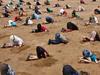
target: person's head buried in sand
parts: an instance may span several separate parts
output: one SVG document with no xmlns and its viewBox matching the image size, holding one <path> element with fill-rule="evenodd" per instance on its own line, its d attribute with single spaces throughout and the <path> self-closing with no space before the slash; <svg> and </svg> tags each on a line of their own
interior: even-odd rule
<svg viewBox="0 0 100 75">
<path fill-rule="evenodd" d="M 33 27 L 32 32 L 32 33 L 43 32 L 49 32 L 48 28 L 47 27 L 44 23 L 41 24 L 40 22 L 38 25 L 37 23 L 37 28 L 35 30 Z"/>
<path fill-rule="evenodd" d="M 62 27 L 61 32 L 70 32 L 75 30 L 79 30 L 79 28 L 76 24 L 72 22 L 68 22 L 66 27 L 68 28 L 63 28 Z"/>
<path fill-rule="evenodd" d="M 15 35 L 11 35 L 9 38 L 10 43 L 9 41 L 9 43 L 4 43 L 1 47 L 1 48 L 5 48 L 16 47 L 17 46 L 21 47 L 25 44 L 24 43 L 23 39 Z"/>
<path fill-rule="evenodd" d="M 98 63 L 100 62 L 100 58 L 97 58 L 97 57 L 94 53 L 87 49 L 84 49 L 82 53 L 83 55 L 83 57 L 80 57 L 80 62 L 89 63 L 93 62 Z"/>
<path fill-rule="evenodd" d="M 88 36 L 83 36 L 82 41 L 83 42 L 87 42 L 92 41 L 92 42 L 96 41 L 100 41 L 100 37 L 98 33 L 96 31 L 92 31 L 90 35 Z"/>
<path fill-rule="evenodd" d="M 26 60 L 28 61 L 33 60 L 35 60 L 48 57 L 50 56 L 48 52 L 42 47 L 41 46 L 37 46 L 36 49 L 36 54 L 38 55 L 30 54 L 29 54 Z"/>
<path fill-rule="evenodd" d="M 89 17 L 89 21 L 84 24 L 87 25 L 95 25 L 93 24 L 98 25 L 99 25 L 99 22 L 97 17 L 93 14 Z"/>
<path fill-rule="evenodd" d="M 49 39 L 48 41 L 48 45 L 53 44 L 61 44 L 59 43 L 67 44 L 69 42 L 68 38 L 67 38 L 61 34 L 60 33 L 56 33 L 55 35 L 55 39 L 53 40 Z"/>
<path fill-rule="evenodd" d="M 4 63 L 0 62 L 0 75 L 16 75 L 15 72 L 15 71 L 11 66 L 11 65 Z"/>
</svg>

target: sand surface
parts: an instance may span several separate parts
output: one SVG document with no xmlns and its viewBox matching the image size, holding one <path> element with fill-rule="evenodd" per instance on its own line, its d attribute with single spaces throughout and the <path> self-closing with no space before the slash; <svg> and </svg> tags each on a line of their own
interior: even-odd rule
<svg viewBox="0 0 100 75">
<path fill-rule="evenodd" d="M 100 42 L 88 43 L 80 43 L 81 39 L 83 35 L 87 35 L 89 33 L 93 30 L 100 32 L 100 26 L 93 25 L 91 26 L 84 26 L 84 22 L 86 21 L 75 19 L 71 19 L 67 18 L 72 16 L 71 15 L 71 11 L 81 5 L 87 10 L 79 13 L 84 20 L 88 20 L 89 16 L 94 13 L 93 12 L 94 8 L 97 8 L 98 5 L 100 5 L 100 0 L 97 0 L 97 2 L 93 2 L 90 0 L 86 0 L 88 4 L 84 5 L 81 4 L 80 5 L 79 0 L 68 0 L 62 1 L 52 0 L 51 5 L 49 6 L 44 6 L 44 0 L 41 0 L 41 4 L 40 9 L 42 13 L 42 19 L 38 22 L 34 22 L 34 25 L 30 26 L 23 26 L 22 23 L 18 23 L 17 22 L 18 26 L 17 28 L 2 28 L 2 27 L 5 23 L 6 25 L 8 20 L 13 18 L 16 15 L 18 15 L 14 12 L 13 11 L 10 18 L 0 18 L 0 44 L 4 43 L 9 41 L 9 37 L 11 34 L 15 34 L 23 38 L 25 42 L 25 46 L 22 48 L 12 48 L 0 49 L 0 62 L 4 62 L 10 64 L 15 71 L 16 71 L 17 75 L 62 75 L 62 69 L 64 64 L 71 64 L 76 70 L 81 71 L 81 70 L 86 71 L 90 73 L 90 75 L 100 75 L 100 64 L 93 63 L 87 64 L 82 63 L 78 63 L 79 59 L 82 55 L 82 50 L 85 48 L 89 49 L 96 52 L 98 55 L 99 57 L 100 53 Z M 70 40 L 68 44 L 50 45 L 48 45 L 48 39 L 53 39 L 56 32 L 60 32 L 61 28 L 66 26 L 67 22 L 69 22 L 70 21 L 75 22 L 78 26 L 80 30 L 67 33 L 61 33 L 65 36 Z M 26 58 L 29 53 L 31 53 L 35 54 L 35 49 L 37 45 L 43 46 L 52 56 L 52 57 L 45 59 L 33 61 L 25 61 Z M 54 18 L 56 22 L 52 24 L 47 24 L 47 26 L 50 31 L 51 32 L 35 33 L 30 33 L 33 27 L 36 26 L 37 23 L 39 23 L 43 22 L 44 18 L 46 15 L 50 15 L 50 16 L 54 17 Z M 65 6 L 65 4 L 69 4 L 73 7 L 70 9 L 66 9 L 67 12 L 68 10 L 68 16 L 69 17 L 60 16 L 56 16 L 57 13 L 58 15 L 60 8 L 66 7 Z M 52 13 L 45 13 L 46 11 L 45 7 L 50 7 L 55 11 Z M 27 15 L 31 15 L 32 11 L 32 10 L 27 9 L 27 7 L 25 7 L 25 12 L 26 10 Z M 62 6 L 58 8 L 53 8 L 54 3 L 58 3 Z M 33 7 L 34 9 L 34 4 L 33 0 L 26 0 L 32 2 Z M 100 15 L 96 15 L 98 18 L 100 23 Z M 6 3 L 9 0 L 5 0 Z M 0 11 L 2 8 L 3 7 L 0 7 Z M 25 17 L 21 17 L 24 19 L 25 19 Z"/>
</svg>

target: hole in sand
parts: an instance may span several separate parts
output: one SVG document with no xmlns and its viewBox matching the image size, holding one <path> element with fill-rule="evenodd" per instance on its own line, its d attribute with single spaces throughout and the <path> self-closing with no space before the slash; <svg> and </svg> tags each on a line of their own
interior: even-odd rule
<svg viewBox="0 0 100 75">
<path fill-rule="evenodd" d="M 47 57 L 49 58 L 38 60 L 34 63 L 34 66 L 39 67 L 48 67 L 54 65 L 57 61 L 57 60 L 51 57 Z"/>
</svg>

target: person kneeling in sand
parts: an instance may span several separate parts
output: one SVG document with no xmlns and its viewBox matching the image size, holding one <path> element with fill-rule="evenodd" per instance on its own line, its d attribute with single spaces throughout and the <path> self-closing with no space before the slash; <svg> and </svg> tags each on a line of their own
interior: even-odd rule
<svg viewBox="0 0 100 75">
<path fill-rule="evenodd" d="M 86 11 L 85 10 L 85 8 L 81 6 L 77 6 L 79 7 L 75 10 L 78 12 Z"/>
<path fill-rule="evenodd" d="M 33 23 L 33 22 L 30 17 L 27 17 L 24 24 L 22 25 L 32 25 Z"/>
<path fill-rule="evenodd" d="M 86 1 L 84 0 L 80 0 L 81 5 L 82 4 L 86 4 Z"/>
<path fill-rule="evenodd" d="M 97 24 L 99 24 L 98 19 L 96 16 L 93 15 L 89 17 L 89 22 L 85 23 L 85 25 Z"/>
<path fill-rule="evenodd" d="M 62 27 L 61 32 L 70 32 L 75 30 L 79 30 L 78 26 L 74 23 L 72 22 L 68 22 L 66 27 L 68 28 L 63 28 Z"/>
<path fill-rule="evenodd" d="M 9 24 L 4 26 L 5 28 L 8 27 L 17 27 L 16 22 L 12 20 L 9 20 L 8 23 Z"/>
<path fill-rule="evenodd" d="M 55 34 L 55 39 L 53 40 L 49 39 L 48 44 L 48 45 L 53 44 L 58 44 L 62 43 L 67 44 L 68 43 L 68 39 L 63 36 L 62 34 L 58 33 Z"/>
<path fill-rule="evenodd" d="M 90 63 L 91 62 L 99 63 L 100 61 L 99 57 L 98 59 L 96 55 L 89 50 L 85 49 L 84 49 L 82 53 L 83 55 L 84 56 L 80 58 L 80 62 Z"/>
<path fill-rule="evenodd" d="M 60 15 L 63 16 L 61 15 L 67 16 L 67 11 L 63 8 L 61 9 L 60 10 Z"/>
<path fill-rule="evenodd" d="M 72 18 L 82 19 L 81 18 L 79 14 L 78 14 L 76 10 L 73 10 L 71 14 L 72 14 Z"/>
<path fill-rule="evenodd" d="M 33 60 L 44 58 L 45 58 L 50 56 L 48 52 L 42 47 L 41 46 L 37 46 L 36 49 L 36 54 L 38 55 L 30 54 L 29 54 L 26 60 L 28 61 Z"/>
<path fill-rule="evenodd" d="M 35 33 L 40 32 L 48 32 L 49 31 L 47 27 L 45 26 L 47 25 L 41 25 L 40 23 L 38 24 L 37 25 L 37 29 L 32 28 L 34 29 L 32 29 L 32 33 L 34 33 L 37 32 Z"/>
<path fill-rule="evenodd" d="M 91 36 L 83 36 L 82 42 L 95 41 L 100 41 L 100 37 L 98 33 L 96 31 L 92 31 L 90 35 Z"/>
<path fill-rule="evenodd" d="M 1 48 L 5 48 L 16 47 L 17 46 L 21 47 L 25 44 L 24 43 L 23 39 L 15 35 L 11 35 L 9 39 L 10 41 L 10 43 L 4 43 L 1 47 Z"/>
</svg>

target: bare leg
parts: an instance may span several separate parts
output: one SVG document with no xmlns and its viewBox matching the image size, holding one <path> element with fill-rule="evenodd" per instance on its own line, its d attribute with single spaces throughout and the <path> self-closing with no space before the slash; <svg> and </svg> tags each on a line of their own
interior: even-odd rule
<svg viewBox="0 0 100 75">
<path fill-rule="evenodd" d="M 92 60 L 86 59 L 83 57 L 81 57 L 80 60 L 80 62 L 90 63 L 91 61 Z"/>
</svg>

